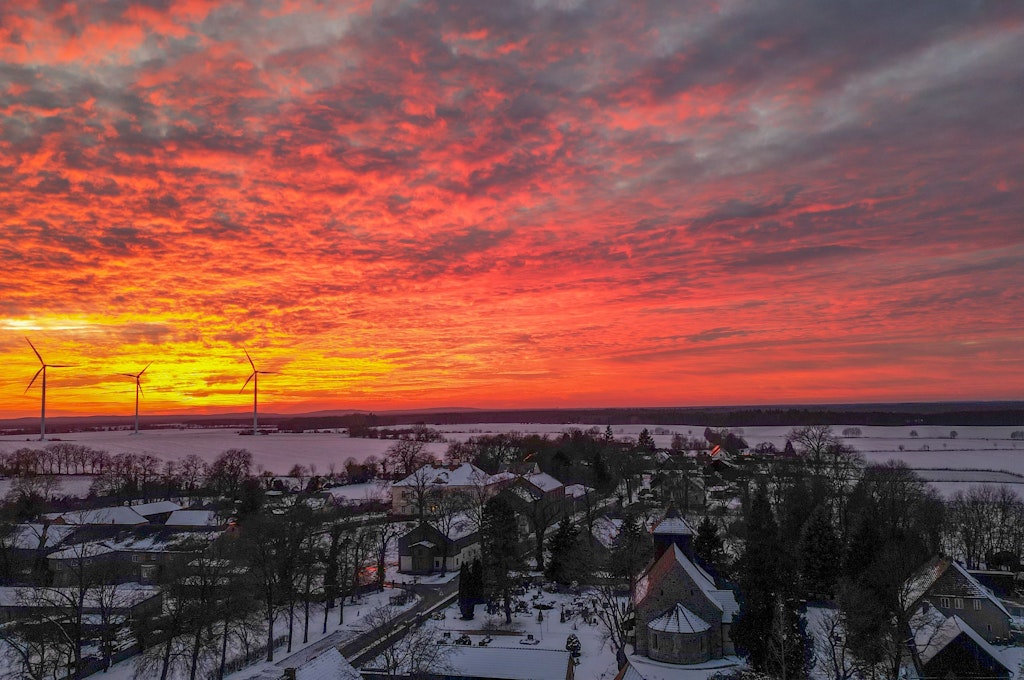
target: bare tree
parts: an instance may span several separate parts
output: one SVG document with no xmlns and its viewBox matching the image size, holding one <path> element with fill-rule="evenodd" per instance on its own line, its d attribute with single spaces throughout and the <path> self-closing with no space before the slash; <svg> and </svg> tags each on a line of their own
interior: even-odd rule
<svg viewBox="0 0 1024 680">
<path fill-rule="evenodd" d="M 815 623 L 810 636 L 814 642 L 814 663 L 819 673 L 829 680 L 852 680 L 856 675 L 856 666 L 853 656 L 848 647 L 842 612 L 836 608 L 824 609 Z"/>
<path fill-rule="evenodd" d="M 602 584 L 594 589 L 591 600 L 595 615 L 603 627 L 607 637 L 615 649 L 617 657 L 624 658 L 628 632 L 634 619 L 634 610 L 633 601 L 628 592 L 617 587 L 613 584 Z"/>
<path fill-rule="evenodd" d="M 425 443 L 411 439 L 397 441 L 386 450 L 385 461 L 389 470 L 397 477 L 405 477 L 412 474 L 416 470 L 432 460 L 432 456 L 425 452 Z"/>
<path fill-rule="evenodd" d="M 471 520 L 467 518 L 465 513 L 470 507 L 470 499 L 462 492 L 443 491 L 431 495 L 430 502 L 433 518 L 433 524 L 446 539 L 451 539 L 455 531 L 461 531 L 465 529 L 465 525 L 471 524 Z M 443 542 L 441 574 L 445 576 L 447 563 L 449 544 L 447 540 Z"/>
<path fill-rule="evenodd" d="M 397 618 L 400 612 L 396 607 L 385 605 L 372 610 L 363 619 L 368 628 L 377 632 L 378 642 L 385 643 L 382 653 L 366 667 L 371 669 L 380 670 L 388 677 L 418 677 L 421 673 L 441 674 L 452 669 L 449 660 L 454 648 L 449 645 L 439 644 L 439 636 L 435 630 L 428 627 L 405 624 L 404 628 L 399 624 Z"/>
</svg>

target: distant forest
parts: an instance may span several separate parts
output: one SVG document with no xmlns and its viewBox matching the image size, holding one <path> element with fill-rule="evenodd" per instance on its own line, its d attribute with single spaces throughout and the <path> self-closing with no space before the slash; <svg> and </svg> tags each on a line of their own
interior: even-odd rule
<svg viewBox="0 0 1024 680">
<path fill-rule="evenodd" d="M 455 425 L 485 423 L 593 424 L 604 425 L 648 424 L 669 426 L 686 424 L 716 427 L 833 425 L 898 426 L 928 425 L 947 426 L 1024 426 L 1024 402 L 964 402 L 951 403 L 876 404 L 809 406 L 559 409 L 508 410 L 468 410 L 379 413 L 351 413 L 288 415 L 261 414 L 260 425 L 290 432 L 320 429 L 347 428 L 357 434 L 365 428 L 421 424 Z M 155 416 L 141 418 L 144 428 L 185 427 L 247 427 L 251 425 L 251 413 L 201 416 Z M 132 421 L 124 417 L 95 416 L 79 418 L 55 418 L 47 420 L 50 433 L 129 427 Z M 16 420 L 0 421 L 0 433 L 10 436 L 38 434 L 38 419 L 21 418 Z"/>
</svg>

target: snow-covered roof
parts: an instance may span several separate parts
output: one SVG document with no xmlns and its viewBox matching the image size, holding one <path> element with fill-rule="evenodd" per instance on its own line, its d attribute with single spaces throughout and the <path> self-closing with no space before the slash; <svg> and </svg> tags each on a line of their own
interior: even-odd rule
<svg viewBox="0 0 1024 680">
<path fill-rule="evenodd" d="M 622 519 L 613 519 L 606 516 L 601 516 L 595 520 L 592 532 L 595 538 L 603 546 L 609 549 L 613 547 L 620 532 L 623 521 Z"/>
<path fill-rule="evenodd" d="M 509 471 L 502 471 L 488 477 L 487 476 L 486 483 L 488 486 L 496 483 L 505 482 L 509 482 L 516 479 L 517 475 Z"/>
<path fill-rule="evenodd" d="M 461 515 L 453 520 L 447 537 L 454 542 L 478 532 L 476 526 L 470 517 L 466 515 Z"/>
<path fill-rule="evenodd" d="M 489 479 L 488 474 L 470 463 L 463 463 L 457 466 L 449 466 L 429 464 L 422 467 L 412 474 L 401 480 L 395 482 L 393 486 L 415 486 L 418 482 L 423 480 L 423 475 L 427 475 L 429 484 L 452 486 L 471 486 Z"/>
<path fill-rule="evenodd" d="M 66 512 L 60 515 L 60 519 L 66 524 L 71 525 L 134 525 L 147 523 L 146 519 L 132 508 L 123 506 L 110 507 Z"/>
<path fill-rule="evenodd" d="M 637 582 L 635 593 L 636 604 L 642 603 L 650 590 L 652 573 L 658 565 L 664 564 L 668 560 L 672 560 L 684 569 L 689 577 L 712 603 L 722 612 L 722 623 L 731 623 L 735 614 L 740 610 L 733 591 L 725 589 L 717 589 L 713 579 L 708 573 L 696 565 L 683 554 L 677 545 L 673 544 L 671 550 L 667 550 L 660 558 L 645 571 Z M 664 569 L 659 569 L 659 573 L 664 573 Z"/>
<path fill-rule="evenodd" d="M 989 599 L 1007 618 L 1011 616 L 1001 601 L 987 588 L 983 585 L 959 563 L 948 557 L 941 556 L 932 559 L 916 572 L 908 579 L 904 605 L 910 608 L 927 593 L 943 574 L 952 568 L 966 581 L 967 593 L 957 593 L 952 595 Z M 948 593 L 935 593 L 935 595 L 945 595 Z"/>
<path fill-rule="evenodd" d="M 679 516 L 667 516 L 653 526 L 652 533 L 655 535 L 693 535 L 694 532 L 685 519 Z"/>
<path fill-rule="evenodd" d="M 74 526 L 47 524 L 20 524 L 15 527 L 11 537 L 10 547 L 15 549 L 34 550 L 41 548 L 50 548 L 54 547 L 77 530 Z"/>
<path fill-rule="evenodd" d="M 170 514 L 165 524 L 170 527 L 215 527 L 223 523 L 219 521 L 217 512 L 210 510 L 176 510 Z"/>
<path fill-rule="evenodd" d="M 565 486 L 565 495 L 574 498 L 579 498 L 585 496 L 588 491 L 592 492 L 595 490 L 582 484 L 573 484 Z"/>
<path fill-rule="evenodd" d="M 173 512 L 182 509 L 182 506 L 177 503 L 170 501 L 158 501 L 156 502 L 145 503 L 130 506 L 132 510 L 145 517 L 160 514 Z"/>
<path fill-rule="evenodd" d="M 655 661 L 638 655 L 628 656 L 628 663 L 620 672 L 619 680 L 705 680 L 712 674 L 741 666 L 741 660 L 736 657 L 726 657 L 722 659 L 713 659 L 705 663 L 681 665 Z"/>
<path fill-rule="evenodd" d="M 108 606 L 112 603 L 117 608 L 133 606 L 160 594 L 159 588 L 135 583 L 124 583 L 86 589 L 83 605 L 85 609 L 95 609 L 102 605 Z M 50 607 L 55 603 L 74 602 L 78 595 L 77 589 L 68 587 L 51 587 L 5 586 L 0 588 L 0 607 L 37 606 Z"/>
<path fill-rule="evenodd" d="M 410 545 L 410 547 L 422 547 L 431 548 L 435 547 L 435 544 L 429 541 L 423 540 L 417 542 Z"/>
<path fill-rule="evenodd" d="M 674 607 L 661 616 L 651 621 L 647 625 L 650 630 L 659 632 L 688 634 L 699 633 L 707 630 L 712 626 L 678 602 Z"/>
<path fill-rule="evenodd" d="M 967 623 L 957 616 L 946 617 L 934 607 L 926 606 L 919 609 L 910 620 L 910 625 L 914 635 L 913 639 L 922 666 L 929 663 L 944 649 L 961 635 L 966 635 L 998 663 L 1006 668 L 999 653 Z M 1007 668 L 1012 677 L 1013 670 Z"/>
<path fill-rule="evenodd" d="M 361 680 L 361 676 L 341 654 L 336 648 L 332 647 L 315 658 L 296 668 L 296 680 Z"/>
<path fill-rule="evenodd" d="M 449 670 L 445 670 L 443 674 L 459 677 L 483 677 L 504 680 L 565 680 L 571 655 L 566 651 L 531 648 L 489 647 L 468 647 L 453 645 L 452 652 L 445 660 Z"/>
<path fill-rule="evenodd" d="M 561 482 L 547 473 L 542 472 L 522 476 L 525 479 L 541 490 L 547 492 L 553 491 L 563 486 Z"/>
<path fill-rule="evenodd" d="M 82 559 L 86 559 L 115 552 L 115 549 L 105 542 L 86 542 L 67 546 L 48 555 L 48 559 L 63 560 L 70 559 L 75 560 Z"/>
</svg>

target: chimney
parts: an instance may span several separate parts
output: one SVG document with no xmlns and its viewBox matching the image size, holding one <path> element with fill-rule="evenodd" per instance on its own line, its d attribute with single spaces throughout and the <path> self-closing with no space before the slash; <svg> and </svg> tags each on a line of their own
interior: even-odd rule
<svg viewBox="0 0 1024 680">
<path fill-rule="evenodd" d="M 296 680 L 296 668 L 285 668 L 284 673 L 281 680 Z"/>
</svg>

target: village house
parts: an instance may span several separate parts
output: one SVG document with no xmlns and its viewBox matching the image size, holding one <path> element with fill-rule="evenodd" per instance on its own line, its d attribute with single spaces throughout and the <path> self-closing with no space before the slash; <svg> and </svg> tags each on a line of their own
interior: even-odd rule
<svg viewBox="0 0 1024 680">
<path fill-rule="evenodd" d="M 458 571 L 462 565 L 480 557 L 481 551 L 479 534 L 468 520 L 454 522 L 452 529 L 447 536 L 435 526 L 427 522 L 422 522 L 415 528 L 398 539 L 399 565 L 399 572 L 410 574 L 425 574 Z"/>
<path fill-rule="evenodd" d="M 1004 641 L 1010 638 L 1011 615 L 1004 605 L 989 589 L 984 586 L 960 564 L 948 557 L 938 555 L 916 571 L 907 582 L 906 595 L 907 610 L 911 611 L 918 605 L 926 602 L 947 617 L 956 616 L 990 643 Z"/>
<path fill-rule="evenodd" d="M 947 616 L 925 600 L 911 619 L 910 626 L 913 636 L 910 640 L 913 667 L 908 669 L 908 677 L 916 677 L 922 680 L 929 678 L 985 678 L 991 680 L 1007 680 L 1015 674 L 1001 659 L 1001 654 L 958 615 Z"/>
<path fill-rule="evenodd" d="M 395 482 L 392 486 L 392 513 L 398 515 L 417 515 L 419 496 L 425 492 L 438 493 L 463 493 L 471 496 L 481 489 L 496 490 L 496 485 L 501 480 L 492 480 L 490 475 L 470 463 L 450 466 L 433 464 L 425 465 L 401 480 Z"/>
</svg>

